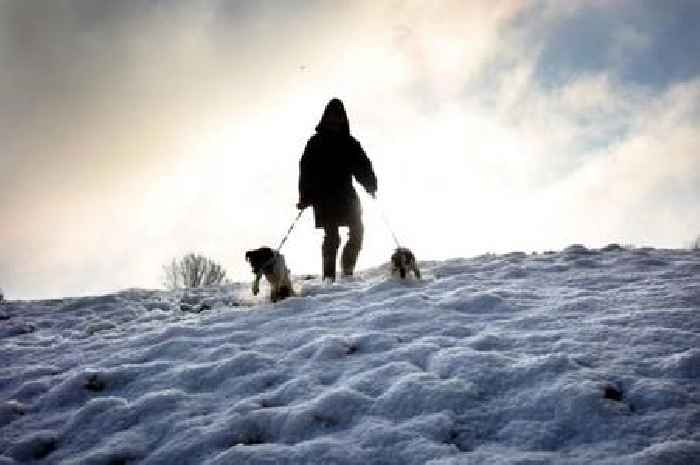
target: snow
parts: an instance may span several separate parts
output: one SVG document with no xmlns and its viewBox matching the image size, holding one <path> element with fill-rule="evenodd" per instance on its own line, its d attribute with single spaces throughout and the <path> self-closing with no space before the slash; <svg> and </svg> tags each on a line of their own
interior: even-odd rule
<svg viewBox="0 0 700 465">
<path fill-rule="evenodd" d="M 313 279 L 295 282 L 302 295 L 274 304 L 250 295 L 249 283 L 187 292 L 129 290 L 106 296 L 30 302 L 7 302 L 0 306 L 0 465 L 22 463 L 51 464 L 420 464 L 443 465 L 474 464 L 700 464 L 700 255 L 698 251 L 608 248 L 596 250 L 572 246 L 558 253 L 489 255 L 473 258 L 421 263 L 423 282 L 390 280 L 387 266 L 360 273 L 359 279 L 325 287 Z"/>
</svg>

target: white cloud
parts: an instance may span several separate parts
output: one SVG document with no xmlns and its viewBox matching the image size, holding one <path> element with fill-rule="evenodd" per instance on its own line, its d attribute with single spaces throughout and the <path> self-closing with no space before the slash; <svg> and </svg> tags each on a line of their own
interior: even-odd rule
<svg viewBox="0 0 700 465">
<path fill-rule="evenodd" d="M 614 69 L 583 73 L 555 86 L 543 86 L 536 68 L 549 31 L 587 2 L 442 2 L 430 8 L 418 2 L 356 2 L 340 8 L 303 9 L 293 15 L 280 7 L 222 11 L 223 3 L 201 2 L 132 16 L 123 12 L 114 20 L 92 28 L 59 8 L 34 39 L 44 48 L 49 40 L 84 52 L 61 55 L 62 47 L 52 48 L 50 63 L 64 63 L 75 71 L 56 77 L 61 86 L 29 79 L 25 90 L 42 89 L 47 99 L 41 104 L 27 104 L 8 145 L 15 157 L 0 162 L 14 173 L 4 177 L 2 217 L 13 219 L 0 235 L 0 279 L 8 294 L 27 296 L 71 294 L 126 287 L 159 285 L 160 265 L 173 255 L 196 249 L 222 261 L 235 278 L 248 277 L 242 253 L 248 248 L 276 244 L 295 214 L 297 162 L 328 97 L 344 98 L 354 131 L 372 159 L 379 177 L 381 202 L 397 235 L 423 259 L 518 249 L 553 248 L 573 242 L 596 243 L 615 241 L 681 246 L 700 229 L 700 220 L 691 213 L 700 188 L 697 181 L 698 81 L 675 85 L 660 94 L 620 80 Z M 317 272 L 320 237 L 307 212 L 285 251 L 294 272 Z M 359 267 L 386 262 L 393 244 L 376 205 L 365 198 L 366 241 Z M 48 62 L 19 53 L 11 63 L 14 77 L 41 72 Z M 650 37 L 620 31 L 618 49 L 644 49 Z M 70 76 L 83 76 L 77 86 Z"/>
</svg>

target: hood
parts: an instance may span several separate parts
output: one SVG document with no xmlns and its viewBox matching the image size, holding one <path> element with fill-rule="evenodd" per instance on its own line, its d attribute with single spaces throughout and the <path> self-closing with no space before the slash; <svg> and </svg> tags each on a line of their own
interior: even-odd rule
<svg viewBox="0 0 700 465">
<path fill-rule="evenodd" d="M 345 134 L 350 134 L 348 118 L 343 104 L 341 100 L 334 97 L 326 106 L 322 117 L 316 128 L 316 132 L 333 132 Z"/>
</svg>

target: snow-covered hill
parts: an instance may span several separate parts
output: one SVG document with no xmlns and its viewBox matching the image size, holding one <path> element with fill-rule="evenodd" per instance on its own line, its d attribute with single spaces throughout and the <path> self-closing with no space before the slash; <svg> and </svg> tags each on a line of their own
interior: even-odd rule
<svg viewBox="0 0 700 465">
<path fill-rule="evenodd" d="M 366 271 L 359 280 L 323 287 L 315 281 L 303 281 L 302 295 L 274 305 L 251 300 L 247 284 L 187 294 L 134 290 L 98 297 L 35 302 L 9 302 L 0 307 L 0 464 L 164 464 L 565 464 L 700 464 L 700 252 L 609 247 L 598 251 L 574 245 L 559 253 L 528 255 L 522 253 L 421 263 L 426 279 L 420 283 L 389 280 L 387 268 Z"/>
</svg>

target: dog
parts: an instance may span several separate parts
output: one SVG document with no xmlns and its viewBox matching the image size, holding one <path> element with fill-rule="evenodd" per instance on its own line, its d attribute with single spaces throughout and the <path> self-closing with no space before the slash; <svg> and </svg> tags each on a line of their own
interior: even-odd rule
<svg viewBox="0 0 700 465">
<path fill-rule="evenodd" d="M 394 278 L 397 274 L 402 279 L 406 279 L 409 272 L 412 271 L 416 279 L 421 280 L 421 274 L 414 255 L 408 248 L 398 247 L 394 252 L 391 257 L 392 270 L 391 273 Z"/>
<path fill-rule="evenodd" d="M 290 277 L 290 271 L 286 266 L 284 256 L 268 247 L 263 247 L 245 252 L 245 258 L 251 265 L 255 278 L 252 284 L 252 294 L 256 296 L 259 292 L 260 279 L 264 275 L 268 281 L 271 288 L 271 301 L 275 302 L 294 295 L 293 289 Z"/>
</svg>

